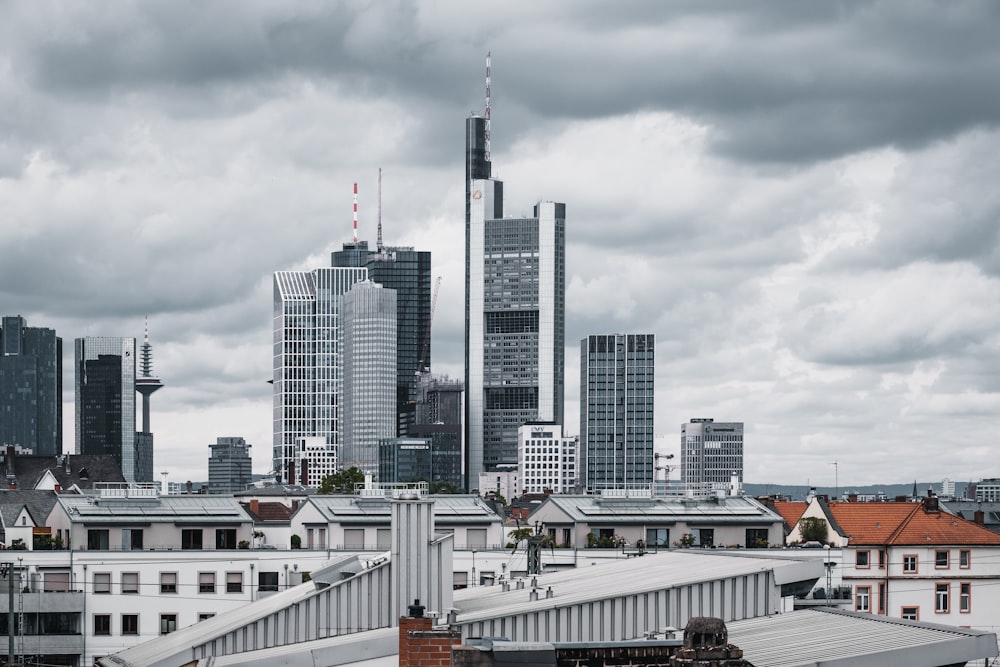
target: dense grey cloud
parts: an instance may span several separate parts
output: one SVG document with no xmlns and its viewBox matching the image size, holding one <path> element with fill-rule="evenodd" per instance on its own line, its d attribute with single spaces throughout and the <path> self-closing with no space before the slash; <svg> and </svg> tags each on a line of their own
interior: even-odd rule
<svg viewBox="0 0 1000 667">
<path fill-rule="evenodd" d="M 538 198 L 567 202 L 567 430 L 576 431 L 578 342 L 591 332 L 649 331 L 657 334 L 659 445 L 675 449 L 681 421 L 702 415 L 748 423 L 747 480 L 830 483 L 835 458 L 844 482 L 987 475 L 1000 390 L 1000 238 L 1000 91 L 999 9 L 995 3 L 518 2 L 489 5 L 455 2 L 232 2 L 2 3 L 0 27 L 0 312 L 25 314 L 30 325 L 55 327 L 68 343 L 82 335 L 140 335 L 147 313 L 164 390 L 154 397 L 154 427 L 163 465 L 178 479 L 205 478 L 207 445 L 220 435 L 243 435 L 256 445 L 255 470 L 270 464 L 271 272 L 322 266 L 351 233 L 352 182 L 361 183 L 361 237 L 374 241 L 376 172 L 384 168 L 383 223 L 387 243 L 430 249 L 441 281 L 432 352 L 435 371 L 462 377 L 464 260 L 462 220 L 463 118 L 484 108 L 484 53 L 493 51 L 493 157 L 511 215 L 527 211 Z M 65 363 L 67 442 L 72 442 L 72 358 Z"/>
</svg>

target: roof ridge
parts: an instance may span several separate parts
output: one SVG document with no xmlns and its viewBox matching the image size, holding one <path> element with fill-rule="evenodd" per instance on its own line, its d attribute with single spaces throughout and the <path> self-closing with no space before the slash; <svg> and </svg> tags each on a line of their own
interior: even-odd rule
<svg viewBox="0 0 1000 667">
<path fill-rule="evenodd" d="M 903 519 L 886 539 L 886 545 L 892 545 L 899 536 L 902 531 L 908 526 L 917 512 L 923 509 L 923 503 L 915 503 L 913 508 Z"/>
</svg>

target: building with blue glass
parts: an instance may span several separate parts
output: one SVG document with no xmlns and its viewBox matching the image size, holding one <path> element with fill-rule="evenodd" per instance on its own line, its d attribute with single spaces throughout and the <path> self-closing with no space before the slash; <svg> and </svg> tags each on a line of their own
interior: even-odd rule
<svg viewBox="0 0 1000 667">
<path fill-rule="evenodd" d="M 135 360 L 136 338 L 112 337 L 85 337 L 75 339 L 75 401 L 76 451 L 81 454 L 113 456 L 127 482 L 137 482 L 136 413 L 136 365 Z"/>
<path fill-rule="evenodd" d="M 4 316 L 0 322 L 0 444 L 19 446 L 30 450 L 37 455 L 57 455 L 62 453 L 62 341 L 53 329 L 30 327 L 22 316 Z"/>
</svg>

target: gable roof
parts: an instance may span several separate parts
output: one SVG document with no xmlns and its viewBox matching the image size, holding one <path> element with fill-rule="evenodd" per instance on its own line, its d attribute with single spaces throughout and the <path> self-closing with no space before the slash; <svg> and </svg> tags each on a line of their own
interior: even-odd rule
<svg viewBox="0 0 1000 667">
<path fill-rule="evenodd" d="M 50 490 L 0 490 L 0 516 L 5 527 L 13 526 L 23 508 L 27 510 L 36 526 L 44 526 L 57 500 L 57 494 Z"/>
<path fill-rule="evenodd" d="M 794 527 L 808 507 L 808 503 L 804 501 L 780 501 L 776 500 L 770 505 L 772 509 L 782 516 L 789 528 Z"/>
<path fill-rule="evenodd" d="M 255 504 L 251 502 L 240 502 L 240 504 L 247 513 L 253 518 L 255 523 L 288 523 L 293 513 L 292 509 L 282 502 L 264 501 Z M 256 505 L 256 511 L 253 510 Z"/>
<path fill-rule="evenodd" d="M 59 456 L 19 455 L 10 456 L 9 452 L 4 462 L 4 472 L 9 478 L 12 474 L 19 489 L 35 489 L 46 474 L 50 474 L 64 490 L 75 486 L 81 489 L 94 489 L 97 482 L 109 482 L 122 483 L 126 481 L 119 466 L 111 455 L 74 455 L 68 454 Z"/>
<path fill-rule="evenodd" d="M 851 545 L 1000 545 L 1000 535 L 991 531 L 980 525 L 941 511 L 927 511 L 923 503 L 903 502 L 883 502 L 863 503 L 835 502 L 829 504 L 829 511 L 836 519 L 846 536 L 851 538 Z"/>
</svg>

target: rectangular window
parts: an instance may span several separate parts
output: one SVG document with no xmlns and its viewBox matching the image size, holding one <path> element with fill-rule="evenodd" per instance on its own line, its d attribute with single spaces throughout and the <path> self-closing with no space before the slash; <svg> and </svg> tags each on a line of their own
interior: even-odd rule
<svg viewBox="0 0 1000 667">
<path fill-rule="evenodd" d="M 93 591 L 96 594 L 111 594 L 111 573 L 103 572 L 94 572 Z"/>
<path fill-rule="evenodd" d="M 950 587 L 949 583 L 937 583 L 935 586 L 935 613 L 948 613 L 950 609 Z"/>
<path fill-rule="evenodd" d="M 69 592 L 70 572 L 44 572 L 43 592 Z"/>
<path fill-rule="evenodd" d="M 919 620 L 919 607 L 913 606 L 905 606 L 901 608 L 901 618 L 907 620 Z"/>
<path fill-rule="evenodd" d="M 182 549 L 202 549 L 203 542 L 202 529 L 182 529 L 182 541 L 181 545 Z"/>
<path fill-rule="evenodd" d="M 745 544 L 746 548 L 767 548 L 769 545 L 768 529 L 764 528 L 750 528 L 745 530 Z"/>
<path fill-rule="evenodd" d="M 242 593 L 243 589 L 243 572 L 227 572 L 226 577 L 226 593 Z"/>
<path fill-rule="evenodd" d="M 960 582 L 960 613 L 971 613 L 971 582 Z"/>
<path fill-rule="evenodd" d="M 485 548 L 487 540 L 487 529 L 470 529 L 472 528 L 466 530 L 467 542 L 467 546 L 470 548 Z"/>
<path fill-rule="evenodd" d="M 348 549 L 364 549 L 364 529 L 358 528 L 359 529 L 352 528 L 344 530 L 344 546 Z"/>
<path fill-rule="evenodd" d="M 177 630 L 177 614 L 160 614 L 160 634 L 163 635 L 171 633 Z"/>
<path fill-rule="evenodd" d="M 878 569 L 886 569 L 886 552 L 883 548 L 878 551 Z"/>
<path fill-rule="evenodd" d="M 237 549 L 237 533 L 236 529 L 216 529 L 216 549 Z"/>
<path fill-rule="evenodd" d="M 121 635 L 139 635 L 138 624 L 139 615 L 138 614 L 122 614 L 121 619 Z"/>
<path fill-rule="evenodd" d="M 216 572 L 199 572 L 199 593 L 215 593 L 216 583 Z"/>
<path fill-rule="evenodd" d="M 971 550 L 960 550 L 960 569 L 969 569 L 971 566 Z"/>
<path fill-rule="evenodd" d="M 950 565 L 950 550 L 935 550 L 935 569 L 948 569 Z"/>
<path fill-rule="evenodd" d="M 160 575 L 160 594 L 174 594 L 178 592 L 177 587 L 177 573 L 173 572 L 162 572 Z"/>
<path fill-rule="evenodd" d="M 699 540 L 698 545 L 705 547 L 714 547 L 714 529 L 698 529 Z"/>
<path fill-rule="evenodd" d="M 648 546 L 664 547 L 668 547 L 669 545 L 670 532 L 668 528 L 646 528 L 646 541 Z"/>
<path fill-rule="evenodd" d="M 269 592 L 278 591 L 278 572 L 268 572 L 262 571 L 258 573 L 258 588 L 259 592 Z"/>
<path fill-rule="evenodd" d="M 903 572 L 907 574 L 915 574 L 918 570 L 918 557 L 914 554 L 905 554 L 903 557 Z"/>
<path fill-rule="evenodd" d="M 107 636 L 111 635 L 111 614 L 94 614 L 94 636 Z"/>
<path fill-rule="evenodd" d="M 215 616 L 215 613 L 205 612 L 203 612 L 198 614 L 198 618 L 199 622 L 202 621 L 206 620 Z"/>
<path fill-rule="evenodd" d="M 139 574 L 136 572 L 124 572 L 121 576 L 121 590 L 122 594 L 139 594 Z"/>
<path fill-rule="evenodd" d="M 870 595 L 871 593 L 870 586 L 856 586 L 855 610 L 861 612 L 870 612 Z"/>
<path fill-rule="evenodd" d="M 88 533 L 87 550 L 109 550 L 109 531 L 106 529 L 89 529 Z"/>
<path fill-rule="evenodd" d="M 856 552 L 856 568 L 861 569 L 868 569 L 870 566 L 870 552 L 867 550 L 860 550 Z"/>
<path fill-rule="evenodd" d="M 389 549 L 391 546 L 391 529 L 378 528 L 376 535 L 376 547 L 379 549 Z"/>
<path fill-rule="evenodd" d="M 122 549 L 126 551 L 131 550 L 143 550 L 143 529 L 122 529 Z"/>
<path fill-rule="evenodd" d="M 877 613 L 884 615 L 886 613 L 887 597 L 887 593 L 886 582 L 879 582 L 877 587 L 878 593 L 878 609 Z"/>
</svg>

